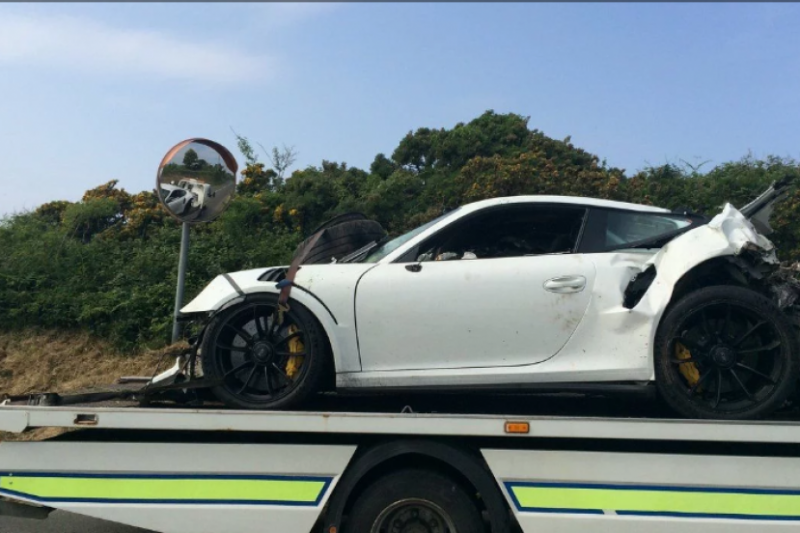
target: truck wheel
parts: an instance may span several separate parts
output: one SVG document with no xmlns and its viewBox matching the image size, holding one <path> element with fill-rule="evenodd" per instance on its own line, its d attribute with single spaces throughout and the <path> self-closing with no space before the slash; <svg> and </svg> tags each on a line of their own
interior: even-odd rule
<svg viewBox="0 0 800 533">
<path fill-rule="evenodd" d="M 486 529 L 479 510 L 467 493 L 458 483 L 442 474 L 422 469 L 409 469 L 396 472 L 379 479 L 366 489 L 356 501 L 349 514 L 349 519 L 344 530 L 349 533 L 485 533 Z"/>
<path fill-rule="evenodd" d="M 253 296 L 245 303 L 222 312 L 211 321 L 201 344 L 201 362 L 204 375 L 210 380 L 222 380 L 222 385 L 213 388 L 214 395 L 228 406 L 244 409 L 280 409 L 297 406 L 310 395 L 319 391 L 328 357 L 323 331 L 311 313 L 297 302 L 291 302 L 291 309 L 285 313 L 283 323 L 276 321 L 277 295 L 267 294 Z"/>
<path fill-rule="evenodd" d="M 660 325 L 655 344 L 655 366 L 657 387 L 661 396 L 670 407 L 687 417 L 721 419 L 749 419 L 763 417 L 782 406 L 793 391 L 800 375 L 796 333 L 785 315 L 766 297 L 750 289 L 732 286 L 714 286 L 698 290 L 684 297 L 667 312 Z"/>
</svg>

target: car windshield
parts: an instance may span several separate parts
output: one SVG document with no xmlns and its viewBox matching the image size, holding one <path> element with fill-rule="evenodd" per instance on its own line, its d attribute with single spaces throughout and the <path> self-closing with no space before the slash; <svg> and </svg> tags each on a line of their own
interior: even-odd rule
<svg viewBox="0 0 800 533">
<path fill-rule="evenodd" d="M 382 244 L 369 253 L 363 262 L 368 263 L 373 263 L 382 259 L 413 238 L 434 225 L 449 217 L 461 208 L 457 208 L 441 216 L 408 232 Z"/>
</svg>

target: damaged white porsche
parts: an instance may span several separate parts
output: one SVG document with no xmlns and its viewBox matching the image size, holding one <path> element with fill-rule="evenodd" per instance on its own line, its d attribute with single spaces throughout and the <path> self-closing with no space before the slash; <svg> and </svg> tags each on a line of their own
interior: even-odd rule
<svg viewBox="0 0 800 533">
<path fill-rule="evenodd" d="M 299 247 L 292 266 L 263 268 L 218 276 L 181 311 L 185 319 L 207 318 L 198 343 L 204 377 L 215 382 L 214 393 L 226 404 L 239 408 L 274 409 L 298 406 L 311 395 L 324 390 L 439 391 L 609 390 L 655 386 L 664 402 L 684 416 L 700 418 L 745 419 L 765 416 L 782 406 L 794 392 L 800 373 L 798 340 L 793 311 L 798 294 L 797 283 L 779 267 L 773 244 L 766 238 L 771 207 L 786 193 L 789 184 L 781 181 L 740 211 L 729 204 L 714 218 L 641 205 L 578 197 L 526 196 L 491 199 L 463 206 L 402 236 L 388 240 L 379 225 L 356 215 L 341 216 L 320 228 Z"/>
</svg>

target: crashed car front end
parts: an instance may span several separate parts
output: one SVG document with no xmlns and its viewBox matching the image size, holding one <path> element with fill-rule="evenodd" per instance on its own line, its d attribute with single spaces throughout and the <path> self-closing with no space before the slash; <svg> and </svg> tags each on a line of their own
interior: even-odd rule
<svg viewBox="0 0 800 533">
<path fill-rule="evenodd" d="M 659 331 L 666 315 L 690 294 L 711 287 L 740 287 L 762 294 L 776 305 L 796 328 L 800 328 L 800 283 L 794 277 L 794 268 L 778 263 L 775 245 L 763 234 L 768 231 L 762 224 L 760 232 L 751 220 L 780 198 L 784 189 L 773 190 L 770 199 L 748 215 L 728 204 L 712 219 L 678 233 L 611 252 L 586 254 L 585 258 L 594 264 L 596 275 L 591 303 L 569 341 L 555 356 L 537 366 L 536 377 L 539 381 L 560 382 L 570 379 L 576 382 L 622 382 L 643 384 L 656 382 L 655 356 Z"/>
<path fill-rule="evenodd" d="M 787 196 L 791 179 L 787 177 L 774 183 L 756 199 L 739 210 L 727 203 L 720 213 L 704 225 L 678 236 L 664 245 L 631 280 L 624 292 L 624 307 L 632 309 L 640 302 L 654 281 L 659 278 L 657 285 L 670 285 L 679 292 L 701 284 L 732 284 L 750 287 L 770 297 L 780 309 L 792 316 L 796 324 L 800 325 L 800 311 L 793 308 L 800 298 L 800 283 L 796 276 L 800 269 L 797 264 L 792 265 L 779 263 L 775 246 L 766 236 L 772 233 L 770 218 L 776 204 Z"/>
</svg>

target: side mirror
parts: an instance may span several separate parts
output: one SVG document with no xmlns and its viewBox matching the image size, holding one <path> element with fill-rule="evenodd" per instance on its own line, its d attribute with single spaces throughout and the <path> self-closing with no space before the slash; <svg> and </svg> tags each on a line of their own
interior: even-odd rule
<svg viewBox="0 0 800 533">
<path fill-rule="evenodd" d="M 182 222 L 194 223 L 209 222 L 218 217 L 229 204 L 235 191 L 236 177 L 238 166 L 230 151 L 220 144 L 206 139 L 194 138 L 179 143 L 167 152 L 159 166 L 157 178 L 157 192 L 162 205 L 170 215 Z M 170 193 L 179 189 L 183 189 L 189 192 L 192 201 L 187 203 L 186 196 L 170 198 Z"/>
</svg>

